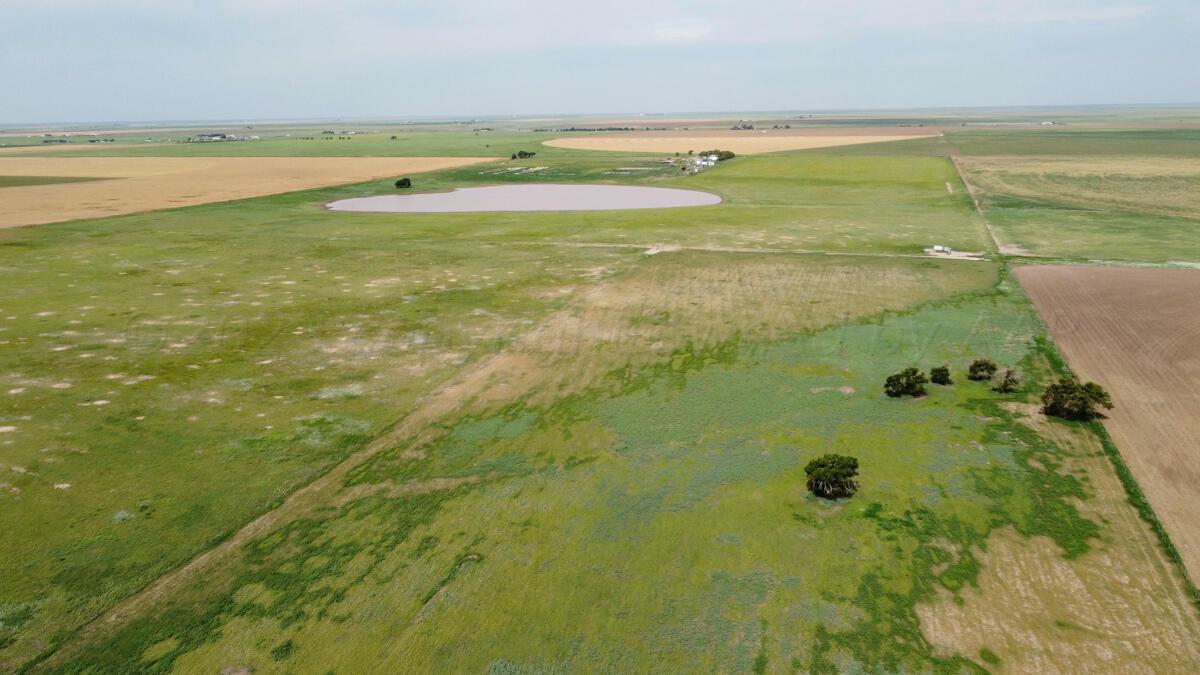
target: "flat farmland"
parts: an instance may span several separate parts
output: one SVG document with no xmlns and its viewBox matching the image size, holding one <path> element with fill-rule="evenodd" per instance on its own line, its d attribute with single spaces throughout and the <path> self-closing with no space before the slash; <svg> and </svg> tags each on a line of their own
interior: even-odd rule
<svg viewBox="0 0 1200 675">
<path fill-rule="evenodd" d="M 1010 255 L 1054 258 L 1083 261 L 1127 261 L 1193 264 L 1200 261 L 1200 138 L 1195 130 L 1139 130 L 1133 131 L 948 133 L 944 140 L 948 152 L 954 155 L 966 182 L 972 186 L 1001 250 Z"/>
<path fill-rule="evenodd" d="M 103 180 L 18 185 L 6 188 L 0 181 L 0 228 L 100 217 L 231 200 L 340 184 L 355 183 L 382 177 L 437 170 L 486 161 L 482 158 L 407 157 L 403 158 L 141 158 L 119 157 L 0 157 L 0 173 L 10 185 L 20 178 L 68 176 Z"/>
<path fill-rule="evenodd" d="M 1200 576 L 1200 525 L 1195 516 L 1195 505 L 1200 499 L 1200 397 L 1200 271 L 1070 266 L 1029 266 L 1017 268 L 1017 274 L 1073 369 L 1083 378 L 1095 380 L 1110 390 L 1116 407 L 1103 422 L 1183 558 L 1193 578 Z"/>
<path fill-rule="evenodd" d="M 1035 313 L 1002 261 L 933 258 L 920 251 L 934 242 L 987 251 L 986 232 L 948 158 L 935 156 L 784 154 L 738 158 L 691 177 L 660 167 L 653 157 L 549 149 L 527 160 L 449 167 L 420 176 L 420 190 L 535 182 L 640 184 L 706 190 L 725 200 L 709 207 L 601 212 L 399 214 L 330 212 L 320 205 L 333 199 L 395 193 L 388 179 L 0 232 L 0 532 L 0 670 L 39 672 L 775 672 L 1188 671 L 1200 662 L 1200 623 L 1182 578 L 1127 498 L 1094 428 L 1050 422 L 1036 413 L 1037 394 L 1057 372 Z M 831 450 L 862 459 L 861 491 L 850 500 L 818 500 L 804 490 L 804 465 Z M 944 364 L 955 382 L 918 399 L 889 399 L 880 385 L 897 368 Z M 1005 395 L 966 379 L 966 364 L 983 354 L 1022 372 L 1023 388 Z M 413 147 L 487 145 L 484 134 L 413 135 Z"/>
<path fill-rule="evenodd" d="M 667 131 L 651 131 L 567 137 L 545 141 L 544 145 L 557 148 L 666 154 L 713 149 L 723 149 L 746 155 L 906 140 L 937 135 L 936 131 L 878 128 L 879 129 L 804 130 L 769 129 L 757 130 L 720 130 L 706 129 Z"/>
</svg>

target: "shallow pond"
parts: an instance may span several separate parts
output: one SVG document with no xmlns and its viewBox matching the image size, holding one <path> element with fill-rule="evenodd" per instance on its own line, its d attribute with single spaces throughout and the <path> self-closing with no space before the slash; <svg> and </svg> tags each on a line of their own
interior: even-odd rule
<svg viewBox="0 0 1200 675">
<path fill-rule="evenodd" d="M 720 203 L 722 198 L 711 193 L 673 188 L 607 185 L 539 184 L 521 184 L 456 189 L 448 192 L 400 194 L 346 199 L 330 202 L 326 208 L 338 211 L 428 213 L 453 212 L 543 211 L 580 211 L 667 208 L 710 205 Z"/>
</svg>

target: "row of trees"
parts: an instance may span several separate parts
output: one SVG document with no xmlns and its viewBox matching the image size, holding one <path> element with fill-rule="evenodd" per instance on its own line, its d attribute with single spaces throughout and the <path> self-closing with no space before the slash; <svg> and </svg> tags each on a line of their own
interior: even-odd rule
<svg viewBox="0 0 1200 675">
<path fill-rule="evenodd" d="M 1109 394 L 1099 384 L 1092 382 L 1082 383 L 1073 376 L 1068 376 L 1047 387 L 1042 396 L 1044 414 L 1067 419 L 1088 420 L 1100 416 L 1099 408 L 1112 409 L 1113 405 Z M 943 365 L 931 369 L 929 377 L 913 366 L 887 377 L 883 390 L 889 397 L 898 398 L 904 396 L 920 397 L 926 394 L 925 385 L 930 382 L 943 386 L 952 384 L 948 366 Z M 981 358 L 971 363 L 968 369 L 968 379 L 974 381 L 991 381 L 992 390 L 1004 394 L 1015 393 L 1022 382 L 1016 369 L 1007 368 L 1002 370 L 991 359 Z"/>
<path fill-rule="evenodd" d="M 1046 415 L 1075 420 L 1090 420 L 1100 415 L 1097 408 L 1113 409 L 1111 397 L 1099 384 L 1092 382 L 1082 383 L 1073 376 L 1067 376 L 1048 386 L 1042 395 L 1043 409 Z M 825 454 L 810 461 L 805 468 L 807 489 L 815 496 L 831 500 L 853 496 L 858 488 L 857 477 L 859 464 L 857 458 L 838 454 Z M 888 377 L 885 384 L 885 393 L 891 397 L 925 395 L 925 385 L 931 381 L 939 385 L 952 385 L 948 366 L 943 365 L 931 369 L 929 377 L 913 366 Z M 968 379 L 975 381 L 993 381 L 992 390 L 1002 393 L 1013 393 L 1019 386 L 1020 380 L 1014 369 L 1004 369 L 1002 373 L 996 364 L 988 358 L 974 360 L 968 369 Z"/>
</svg>

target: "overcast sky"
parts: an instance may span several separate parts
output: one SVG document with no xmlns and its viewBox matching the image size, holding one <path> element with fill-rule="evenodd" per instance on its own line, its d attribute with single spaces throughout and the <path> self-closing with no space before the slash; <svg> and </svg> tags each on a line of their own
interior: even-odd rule
<svg viewBox="0 0 1200 675">
<path fill-rule="evenodd" d="M 485 116 L 494 114 L 839 109 L 1111 103 L 1200 103 L 1200 0 L 757 0 L 736 2 L 707 0 L 339 0 L 0 0 L 0 123 L 347 117 Z"/>
</svg>

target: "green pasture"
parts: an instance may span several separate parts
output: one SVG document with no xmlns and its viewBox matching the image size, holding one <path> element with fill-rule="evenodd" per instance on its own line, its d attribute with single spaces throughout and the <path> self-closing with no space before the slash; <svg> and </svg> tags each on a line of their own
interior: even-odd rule
<svg viewBox="0 0 1200 675">
<path fill-rule="evenodd" d="M 952 163 L 939 154 L 800 153 L 738 158 L 695 176 L 681 176 L 653 156 L 555 151 L 518 132 L 428 131 L 327 141 L 287 140 L 98 149 L 93 153 L 341 155 L 497 155 L 528 148 L 538 156 L 413 176 L 416 191 L 513 182 L 622 182 L 709 190 L 724 197 L 720 206 L 640 211 L 455 214 L 370 214 L 326 211 L 330 199 L 395 193 L 391 180 L 105 219 L 0 231 L 0 670 L 83 672 L 351 672 L 364 667 L 396 672 L 973 672 L 992 664 L 981 654 L 942 655 L 923 637 L 915 610 L 944 590 L 956 596 L 977 579 L 980 549 L 999 527 L 1051 538 L 1070 560 L 1088 552 L 1109 524 L 1081 516 L 1077 506 L 1092 496 L 1086 478 L 1060 469 L 1066 451 L 1031 432 L 1000 404 L 1027 401 L 1051 374 L 1041 325 L 999 263 L 924 259 L 921 249 L 936 244 L 995 254 Z M 453 412 L 355 468 L 326 505 L 254 538 L 221 567 L 189 580 L 149 612 L 78 642 L 79 630 L 106 609 L 213 545 L 352 453 L 379 439 L 435 391 L 562 317 L 581 321 L 561 342 L 604 365 L 604 381 L 560 395 L 535 389 L 476 412 Z M 889 288 L 833 298 L 823 287 L 795 289 L 732 272 L 720 282 L 776 293 L 779 312 L 821 317 L 768 340 L 752 324 L 704 338 L 731 320 L 694 298 L 687 321 L 665 312 L 619 314 L 621 304 L 593 297 L 607 285 L 645 272 L 644 293 L 679 288 L 717 262 L 767 255 L 779 258 L 776 269 L 855 275 L 848 261 L 881 278 L 929 279 L 921 299 L 899 304 Z M 829 450 L 857 455 L 863 466 L 861 494 L 833 504 L 805 493 L 803 464 Z M 881 385 L 891 371 L 950 363 L 956 383 L 919 400 L 888 400 Z M 1007 397 L 965 379 L 966 364 L 981 354 L 1023 369 L 1025 388 Z M 651 358 L 599 345 L 606 334 L 663 323 Z M 663 244 L 683 248 L 648 257 L 643 251 Z"/>
<path fill-rule="evenodd" d="M 1085 553 L 1102 526 L 1078 514 L 1073 501 L 1089 494 L 1083 481 L 1055 471 L 1061 451 L 1014 422 L 999 405 L 1005 398 L 965 379 L 964 366 L 978 353 L 1027 368 L 1029 390 L 1046 375 L 1036 365 L 1038 325 L 1023 297 L 1000 289 L 765 344 L 730 342 L 699 348 L 683 345 L 668 363 L 613 374 L 624 386 L 618 393 L 581 394 L 540 409 L 516 404 L 494 417 L 461 419 L 430 443 L 399 446 L 356 471 L 348 485 L 472 478 L 475 484 L 400 498 L 367 497 L 296 523 L 247 547 L 241 575 L 221 594 L 195 587 L 164 613 L 139 621 L 77 661 L 95 667 L 206 672 L 236 663 L 264 672 L 323 672 L 331 664 L 376 663 L 383 669 L 488 672 L 652 671 L 817 672 L 982 671 L 978 656 L 939 657 L 922 636 L 914 607 L 942 587 L 956 593 L 974 580 L 979 564 L 974 556 L 994 529 L 1010 525 L 1023 534 L 1050 536 L 1070 558 Z M 837 504 L 814 499 L 803 490 L 803 465 L 827 450 L 855 454 L 864 464 L 861 493 Z M 951 363 L 956 383 L 919 400 L 889 400 L 881 392 L 882 378 L 900 366 Z"/>
<path fill-rule="evenodd" d="M 1200 187 L 1200 131 L 1193 129 L 1143 129 L 1135 130 L 1048 132 L 977 132 L 947 135 L 946 144 L 986 169 L 989 155 L 1001 159 L 1014 156 L 1045 160 L 1044 165 L 1025 174 L 1010 176 L 1011 183 L 1022 188 L 1018 193 L 993 188 L 965 176 L 977 186 L 983 211 L 1001 241 L 1016 245 L 1029 255 L 1080 260 L 1105 260 L 1152 263 L 1200 263 L 1200 215 L 1193 196 Z M 1091 159 L 1106 165 L 1091 175 L 1070 175 L 1056 171 L 1055 159 Z M 1164 170 L 1160 176 L 1143 167 L 1189 160 L 1198 162 L 1192 175 L 1181 175 Z M 1123 173 L 1120 167 L 1122 161 L 1131 167 Z"/>
</svg>

